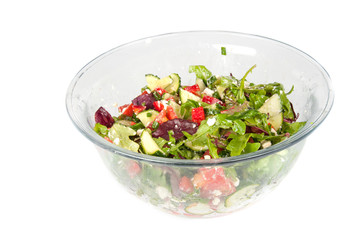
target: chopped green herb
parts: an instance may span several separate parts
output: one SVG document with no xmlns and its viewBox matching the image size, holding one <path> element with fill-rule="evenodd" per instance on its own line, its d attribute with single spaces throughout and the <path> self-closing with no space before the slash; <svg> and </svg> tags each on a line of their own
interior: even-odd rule
<svg viewBox="0 0 361 240">
<path fill-rule="evenodd" d="M 221 53 L 222 55 L 226 55 L 227 54 L 226 51 L 226 47 L 221 47 Z"/>
</svg>

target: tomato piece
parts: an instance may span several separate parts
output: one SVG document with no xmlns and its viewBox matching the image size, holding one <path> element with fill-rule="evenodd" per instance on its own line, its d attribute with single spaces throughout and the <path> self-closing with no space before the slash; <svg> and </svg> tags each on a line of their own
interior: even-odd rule
<svg viewBox="0 0 361 240">
<path fill-rule="evenodd" d="M 232 181 L 225 176 L 224 169 L 220 167 L 216 167 L 214 168 L 200 168 L 193 178 L 193 183 L 196 188 L 200 189 L 200 193 L 202 197 L 209 198 L 224 196 L 227 196 L 235 191 L 235 187 Z"/>
<path fill-rule="evenodd" d="M 167 114 L 167 118 L 170 120 L 177 118 L 178 118 L 172 106 L 167 106 L 167 110 L 166 108 Z"/>
<path fill-rule="evenodd" d="M 205 198 L 210 198 L 218 197 L 227 196 L 231 194 L 236 190 L 234 185 L 233 182 L 229 179 L 218 176 L 216 178 L 206 183 L 200 190 L 200 195 Z"/>
<path fill-rule="evenodd" d="M 157 101 L 153 102 L 153 103 L 155 110 L 159 111 L 159 112 L 164 109 L 164 105 L 160 102 L 162 101 Z"/>
<path fill-rule="evenodd" d="M 205 96 L 202 98 L 202 102 L 204 102 L 211 105 L 214 104 L 218 103 L 219 104 L 222 106 L 225 106 L 225 103 L 218 99 L 210 96 Z"/>
<path fill-rule="evenodd" d="M 108 138 L 110 137 L 104 136 L 104 139 L 111 143 L 114 143 Z"/>
<path fill-rule="evenodd" d="M 156 121 L 160 124 L 164 123 L 164 122 L 168 121 L 168 118 L 166 116 L 166 110 L 164 109 L 161 111 L 160 111 L 159 115 L 156 117 L 154 121 Z"/>
<path fill-rule="evenodd" d="M 133 116 L 133 104 L 126 104 L 124 105 L 119 107 L 118 109 L 121 114 L 131 117 Z"/>
<path fill-rule="evenodd" d="M 155 91 L 161 96 L 168 91 L 165 90 L 165 89 L 158 87 L 153 90 Z"/>
<path fill-rule="evenodd" d="M 146 90 L 142 92 L 141 95 L 143 95 L 148 94 L 148 90 L 147 92 Z"/>
<path fill-rule="evenodd" d="M 136 161 L 131 160 L 128 164 L 127 167 L 127 171 L 130 177 L 133 178 L 140 173 L 141 169 L 139 165 Z"/>
<path fill-rule="evenodd" d="M 195 85 L 184 87 L 184 91 L 185 90 L 192 93 L 196 95 L 198 95 L 198 93 L 200 90 L 199 86 L 197 85 L 199 84 L 195 84 Z"/>
<path fill-rule="evenodd" d="M 193 108 L 192 111 L 192 121 L 197 123 L 200 124 L 201 122 L 201 121 L 205 120 L 205 115 L 203 107 L 199 107 L 197 108 Z"/>
<path fill-rule="evenodd" d="M 183 176 L 180 181 L 179 184 L 179 189 L 184 192 L 188 194 L 192 192 L 193 192 L 194 188 L 192 181 L 187 177 L 185 176 Z"/>
<path fill-rule="evenodd" d="M 133 105 L 133 112 L 136 114 L 138 114 L 146 109 L 146 106 L 143 106 Z"/>
</svg>

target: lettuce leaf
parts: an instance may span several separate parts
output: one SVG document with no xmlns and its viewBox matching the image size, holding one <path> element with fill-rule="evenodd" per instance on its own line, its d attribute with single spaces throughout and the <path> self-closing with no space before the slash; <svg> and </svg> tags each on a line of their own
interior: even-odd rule
<svg viewBox="0 0 361 240">
<path fill-rule="evenodd" d="M 111 141 L 116 145 L 123 148 L 136 152 L 138 152 L 139 146 L 140 145 L 133 141 L 128 137 L 136 135 L 136 131 L 130 128 L 125 126 L 118 123 L 115 123 L 109 130 L 109 134 L 108 134 Z"/>
<path fill-rule="evenodd" d="M 199 78 L 206 81 L 207 80 L 212 76 L 212 74 L 205 66 L 201 65 L 193 65 L 189 66 L 189 73 L 195 73 L 197 78 Z"/>
</svg>

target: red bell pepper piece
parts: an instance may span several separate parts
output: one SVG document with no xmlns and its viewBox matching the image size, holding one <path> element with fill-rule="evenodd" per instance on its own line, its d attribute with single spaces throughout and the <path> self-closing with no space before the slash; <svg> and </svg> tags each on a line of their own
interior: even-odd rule
<svg viewBox="0 0 361 240">
<path fill-rule="evenodd" d="M 166 115 L 169 120 L 171 120 L 177 118 L 178 118 L 172 106 L 167 106 L 166 112 L 167 110 L 167 115 Z"/>
<path fill-rule="evenodd" d="M 199 86 L 197 85 L 199 84 L 195 84 L 195 85 L 184 87 L 184 90 L 188 91 L 196 95 L 198 95 L 198 93 L 200 90 Z"/>
<path fill-rule="evenodd" d="M 119 107 L 118 109 L 121 114 L 131 117 L 133 116 L 133 104 L 126 104 L 124 105 Z"/>
<path fill-rule="evenodd" d="M 197 108 L 193 108 L 192 111 L 192 121 L 197 123 L 200 124 L 201 122 L 201 121 L 205 120 L 205 115 L 203 107 L 199 107 Z"/>
<path fill-rule="evenodd" d="M 154 121 L 156 121 L 160 124 L 164 123 L 164 122 L 168 121 L 168 118 L 166 116 L 166 109 L 162 109 L 164 110 L 160 111 L 159 115 L 156 117 Z"/>
<path fill-rule="evenodd" d="M 219 104 L 223 106 L 225 106 L 225 103 L 218 99 L 210 96 L 204 96 L 202 100 L 202 102 L 204 102 L 211 105 L 214 104 L 218 103 Z"/>
<path fill-rule="evenodd" d="M 159 112 L 163 110 L 164 109 L 164 105 L 160 102 L 162 101 L 157 101 L 153 102 L 153 103 L 155 110 L 159 111 Z"/>
<path fill-rule="evenodd" d="M 133 105 L 133 112 L 136 114 L 138 114 L 146 109 L 146 106 L 143 106 Z"/>
</svg>

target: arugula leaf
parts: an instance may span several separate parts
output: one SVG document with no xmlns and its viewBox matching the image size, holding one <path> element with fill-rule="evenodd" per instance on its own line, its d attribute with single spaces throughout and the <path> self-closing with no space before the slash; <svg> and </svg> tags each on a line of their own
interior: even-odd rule
<svg viewBox="0 0 361 240">
<path fill-rule="evenodd" d="M 219 156 L 217 150 L 218 150 L 215 144 L 213 143 L 212 142 L 210 138 L 208 138 L 208 146 L 209 152 L 213 159 L 214 158 L 219 158 Z"/>
<path fill-rule="evenodd" d="M 199 103 L 198 102 L 194 100 L 188 99 L 186 103 L 181 104 L 181 111 L 180 109 L 181 115 L 182 115 L 184 119 L 189 119 L 191 116 L 191 111 L 194 107 L 195 108 L 199 107 Z"/>
<path fill-rule="evenodd" d="M 234 120 L 233 123 L 232 130 L 237 133 L 241 135 L 244 135 L 246 130 L 246 124 L 242 121 L 238 119 L 236 120 Z"/>
<path fill-rule="evenodd" d="M 237 101 L 240 103 L 242 103 L 246 101 L 246 99 L 244 95 L 244 83 L 248 74 L 252 72 L 252 71 L 256 66 L 257 65 L 253 65 L 245 74 L 241 80 L 241 85 L 240 83 L 239 91 L 237 97 Z"/>
<path fill-rule="evenodd" d="M 153 139 L 159 147 L 164 153 L 167 157 L 170 153 L 170 149 L 169 147 L 165 147 L 165 145 L 169 142 L 165 139 L 160 137 L 158 138 L 153 138 Z"/>
<path fill-rule="evenodd" d="M 250 134 L 240 135 L 235 134 L 231 134 L 229 137 L 229 138 L 233 138 L 227 146 L 226 149 L 230 151 L 231 156 L 234 156 L 241 155 L 242 152 L 244 148 L 245 148 L 250 137 Z"/>
<path fill-rule="evenodd" d="M 225 114 L 218 114 L 216 117 L 216 122 L 215 124 L 221 128 L 227 129 L 232 127 L 233 124 L 233 120 L 228 117 L 231 115 Z"/>
<path fill-rule="evenodd" d="M 189 68 L 189 73 L 195 73 L 197 78 L 199 78 L 203 80 L 208 80 L 212 75 L 212 74 L 205 66 L 201 65 L 191 65 Z"/>
<path fill-rule="evenodd" d="M 282 127 L 283 132 L 287 132 L 291 135 L 295 134 L 297 132 L 303 127 L 305 126 L 306 122 L 297 122 L 291 123 L 283 122 Z"/>
<path fill-rule="evenodd" d="M 223 76 L 220 78 L 220 82 L 217 85 L 227 88 L 232 87 L 230 86 L 235 85 L 239 82 L 237 80 L 229 76 Z M 237 82 L 234 82 L 235 81 Z"/>
<path fill-rule="evenodd" d="M 243 151 L 243 154 L 254 152 L 255 152 L 260 148 L 261 144 L 257 142 L 256 143 L 252 143 L 248 142 L 246 145 L 246 146 Z"/>
<path fill-rule="evenodd" d="M 280 97 L 281 103 L 283 110 L 283 114 L 284 118 L 293 119 L 295 118 L 290 102 L 287 97 L 285 92 L 283 90 L 278 93 Z"/>
<path fill-rule="evenodd" d="M 268 98 L 265 94 L 261 94 L 264 92 L 260 92 L 256 94 L 255 93 L 251 93 L 249 96 L 251 108 L 252 107 L 255 109 L 259 109 L 265 102 L 269 97 Z"/>
<path fill-rule="evenodd" d="M 216 75 L 215 77 L 214 75 L 209 78 L 210 79 L 204 80 L 204 82 L 207 87 L 211 87 L 217 80 Z M 218 96 L 219 97 L 214 96 L 212 97 L 221 98 Z M 217 93 L 216 91 L 215 93 Z"/>
<path fill-rule="evenodd" d="M 136 131 L 139 129 L 144 128 L 144 127 L 143 123 L 139 122 L 140 123 L 137 123 L 131 126 L 129 126 L 130 128 Z"/>
<path fill-rule="evenodd" d="M 288 93 L 286 93 L 286 95 L 290 95 L 294 90 L 294 85 L 292 85 L 292 87 Z"/>
</svg>

